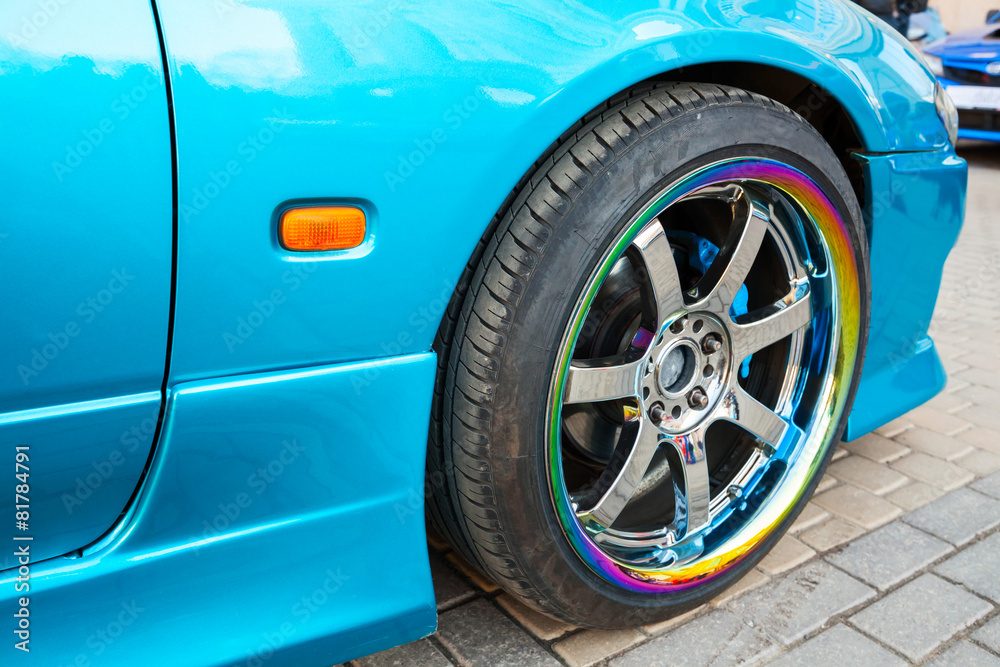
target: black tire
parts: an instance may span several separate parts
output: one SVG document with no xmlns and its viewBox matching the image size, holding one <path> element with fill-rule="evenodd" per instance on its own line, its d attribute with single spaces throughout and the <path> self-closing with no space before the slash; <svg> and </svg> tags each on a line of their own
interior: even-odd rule
<svg viewBox="0 0 1000 667">
<path fill-rule="evenodd" d="M 539 610 L 577 626 L 611 628 L 631 627 L 663 620 L 710 600 L 753 568 L 783 534 L 810 497 L 840 438 L 859 377 L 867 331 L 869 281 L 866 238 L 858 202 L 845 171 L 829 146 L 803 118 L 774 101 L 728 86 L 677 83 L 653 85 L 627 92 L 591 113 L 552 147 L 509 197 L 467 267 L 435 342 L 439 363 L 428 455 L 428 517 L 459 552 L 510 593 Z M 644 201 L 671 180 L 716 161 L 744 156 L 772 159 L 796 168 L 817 183 L 847 223 L 858 274 L 860 301 L 859 350 L 836 427 L 823 446 L 823 460 L 799 500 L 759 547 L 721 575 L 691 589 L 666 595 L 641 594 L 612 584 L 584 564 L 562 530 L 548 486 L 545 449 L 546 403 L 560 342 L 583 285 L 606 250 Z"/>
</svg>

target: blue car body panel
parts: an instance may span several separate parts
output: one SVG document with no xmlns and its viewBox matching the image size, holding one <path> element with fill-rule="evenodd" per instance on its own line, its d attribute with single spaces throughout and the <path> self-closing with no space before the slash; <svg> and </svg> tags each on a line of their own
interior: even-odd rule
<svg viewBox="0 0 1000 667">
<path fill-rule="evenodd" d="M 53 559 L 36 565 L 30 581 L 31 612 L 35 620 L 30 659 L 41 665 L 316 665 L 324 667 L 423 636 L 435 629 L 436 611 L 426 550 L 422 483 L 426 437 L 435 364 L 432 353 L 385 360 L 180 384 L 170 390 L 163 432 L 152 467 L 128 516 L 111 535 L 77 559 Z M 0 582 L 4 610 L 16 608 L 16 569 Z M 0 646 L 0 663 L 13 666 L 21 655 L 9 641 Z M 387 395 L 394 398 L 391 418 L 381 418 Z"/>
<path fill-rule="evenodd" d="M 152 445 L 164 376 L 169 326 L 172 255 L 172 168 L 165 85 L 155 24 L 149 4 L 129 0 L 53 5 L 51 18 L 34 2 L 4 2 L 0 8 L 0 175 L 4 195 L 0 224 L 0 283 L 5 301 L 0 313 L 0 443 L 31 444 L 34 560 L 62 555 L 96 540 L 116 523 L 140 479 Z M 14 520 L 14 492 L 0 494 L 0 512 Z"/>
<path fill-rule="evenodd" d="M 430 344 L 465 263 L 504 198 L 547 146 L 593 107 L 637 82 L 691 65 L 739 61 L 787 70 L 815 83 L 843 104 L 862 143 L 858 148 L 868 191 L 863 205 L 871 233 L 873 297 L 870 351 L 847 436 L 858 437 L 932 395 L 941 386 L 940 363 L 926 333 L 942 264 L 960 226 L 965 171 L 935 110 L 934 81 L 911 46 L 845 0 L 764 0 L 744 6 L 708 1 L 660 8 L 637 0 L 614 3 L 459 3 L 267 1 L 253 3 L 158 0 L 154 8 L 165 51 L 147 28 L 142 49 L 121 50 L 104 69 L 122 77 L 167 66 L 171 107 L 161 98 L 151 107 L 146 145 L 174 130 L 177 205 L 175 301 L 162 430 L 145 475 L 130 469 L 124 478 L 140 484 L 126 514 L 97 541 L 76 537 L 68 555 L 32 565 L 33 647 L 52 664 L 328 665 L 416 638 L 434 630 L 435 610 L 423 530 L 423 462 L 435 363 Z M 353 203 L 367 210 L 371 235 L 360 250 L 303 255 L 285 250 L 277 243 L 276 218 L 283 205 L 313 201 Z M 155 180 L 126 160 L 130 173 L 105 169 L 119 197 Z M 30 87 L 33 69 L 3 66 L 0 90 Z M 18 571 L 11 569 L 0 583 L 0 608 L 15 608 Z M 170 220 L 145 237 L 163 253 L 169 283 Z M 150 298 L 163 312 L 153 335 L 164 345 L 169 304 Z M 158 148 L 153 162 L 169 170 L 169 141 Z M 152 202 L 169 205 L 169 172 Z M 119 449 L 125 436 L 117 423 L 106 446 Z M 15 13 L 0 23 L 0 40 L 19 19 Z M 47 482 L 55 496 L 65 493 L 66 478 Z M 91 257 L 71 255 L 65 262 L 90 268 Z M 895 254 L 899 235 L 912 239 L 904 254 Z M 101 95 L 79 92 L 82 100 L 102 104 Z M 878 393 L 905 384 L 888 402 Z M 109 337 L 133 326 L 119 321 Z M 88 201 L 95 213 L 112 205 Z M 29 322 L 37 308 L 16 314 Z M 3 663 L 17 652 L 5 644 Z M 144 0 L 118 0 L 144 9 Z"/>
<path fill-rule="evenodd" d="M 856 439 L 932 398 L 944 387 L 946 375 L 928 333 L 941 281 L 941 269 L 958 236 L 964 216 L 967 165 L 951 151 L 858 156 L 863 165 L 869 210 L 865 212 L 870 226 L 872 296 L 872 316 L 862 378 L 844 437 L 846 441 Z M 913 271 L 918 266 L 936 268 L 928 271 Z"/>
</svg>

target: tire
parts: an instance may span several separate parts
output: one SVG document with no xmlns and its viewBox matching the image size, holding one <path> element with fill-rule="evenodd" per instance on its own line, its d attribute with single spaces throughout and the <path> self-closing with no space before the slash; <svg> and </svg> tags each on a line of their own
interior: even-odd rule
<svg viewBox="0 0 1000 667">
<path fill-rule="evenodd" d="M 712 599 L 752 569 L 785 532 L 811 495 L 839 441 L 860 375 L 869 313 L 868 247 L 857 198 L 834 152 L 805 120 L 774 101 L 730 87 L 675 82 L 633 90 L 592 112 L 553 146 L 508 198 L 464 274 L 435 344 L 440 360 L 428 454 L 429 517 L 453 546 L 490 578 L 532 607 L 573 625 L 613 629 L 648 624 L 677 615 Z"/>
</svg>

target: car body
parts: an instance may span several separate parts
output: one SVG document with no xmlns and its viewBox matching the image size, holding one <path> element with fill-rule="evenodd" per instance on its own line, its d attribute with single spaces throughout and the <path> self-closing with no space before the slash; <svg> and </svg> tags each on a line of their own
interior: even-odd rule
<svg viewBox="0 0 1000 667">
<path fill-rule="evenodd" d="M 786 100 L 805 116 L 837 107 L 850 119 L 849 151 L 871 243 L 872 311 L 867 359 L 845 438 L 858 438 L 936 395 L 946 378 L 928 330 L 944 262 L 962 224 L 966 170 L 940 117 L 934 81 L 913 48 L 843 0 L 781 0 L 753 3 L 753 15 L 730 3 L 519 3 L 299 2 L 83 1 L 6 3 L 0 11 L 1 179 L 7 186 L 0 232 L 0 269 L 8 300 L 0 333 L 6 361 L 0 387 L 0 435 L 30 461 L 30 525 L 4 554 L 1 605 L 5 614 L 22 613 L 33 658 L 42 664 L 329 665 L 423 637 L 436 628 L 436 610 L 426 551 L 424 458 L 436 363 L 431 343 L 463 268 L 507 194 L 551 143 L 598 103 L 639 82 L 656 77 L 711 76 Z M 367 212 L 369 237 L 359 248 L 302 256 L 277 243 L 280 211 L 298 203 L 347 203 Z M 2 649 L 4 665 L 22 657 L 9 638 Z M 12 484 L 4 509 L 18 512 Z M 3 449 L 13 470 L 17 452 Z"/>
<path fill-rule="evenodd" d="M 959 136 L 963 138 L 992 141 L 1000 141 L 1000 14 L 993 12 L 984 25 L 952 34 L 927 46 L 925 52 L 941 84 L 949 93 L 959 110 Z"/>
</svg>

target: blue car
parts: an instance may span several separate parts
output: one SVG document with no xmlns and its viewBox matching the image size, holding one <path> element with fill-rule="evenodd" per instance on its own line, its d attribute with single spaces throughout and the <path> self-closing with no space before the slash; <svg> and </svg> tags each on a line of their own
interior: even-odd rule
<svg viewBox="0 0 1000 667">
<path fill-rule="evenodd" d="M 955 152 L 956 112 L 916 50 L 870 15 L 843 0 L 774 0 L 750 3 L 384 1 L 9 0 L 0 6 L 0 285 L 0 454 L 3 468 L 0 606 L 3 665 L 331 665 L 433 633 L 437 613 L 426 547 L 427 521 L 471 564 L 527 605 L 577 627 L 622 628 L 662 621 L 712 599 L 753 569 L 782 536 L 810 498 L 840 440 L 857 439 L 937 395 L 946 377 L 928 330 L 944 263 L 962 225 L 967 169 Z"/>
<path fill-rule="evenodd" d="M 959 137 L 978 140 L 1000 141 L 1000 12 L 991 11 L 985 25 L 952 34 L 929 45 L 925 50 L 925 57 L 929 65 L 958 108 L 959 118 Z"/>
</svg>

